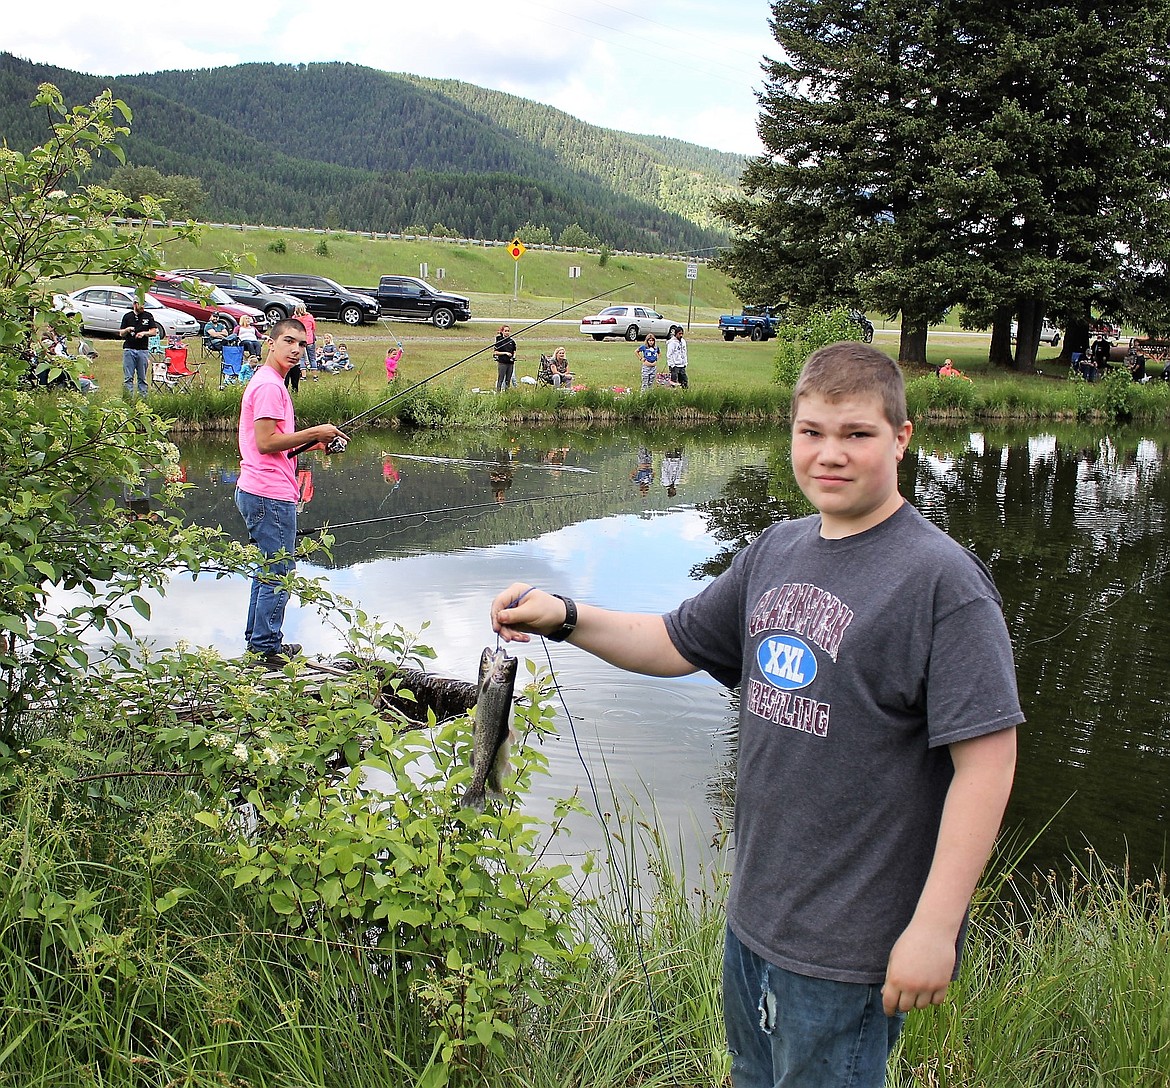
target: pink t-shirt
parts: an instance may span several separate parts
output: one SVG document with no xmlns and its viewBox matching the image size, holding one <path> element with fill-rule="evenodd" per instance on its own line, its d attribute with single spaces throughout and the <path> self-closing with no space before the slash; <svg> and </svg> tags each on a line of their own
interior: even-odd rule
<svg viewBox="0 0 1170 1088">
<path fill-rule="evenodd" d="M 295 318 L 295 319 L 301 322 L 305 329 L 307 342 L 311 344 L 315 343 L 315 333 L 316 325 L 314 316 L 308 313 Z"/>
<path fill-rule="evenodd" d="M 296 459 L 288 457 L 287 451 L 267 454 L 261 453 L 257 447 L 254 426 L 256 419 L 274 419 L 278 433 L 292 433 L 295 429 L 293 402 L 278 371 L 270 365 L 260 366 L 246 387 L 242 398 L 238 438 L 241 457 L 241 468 L 238 485 L 244 491 L 261 497 L 296 502 L 299 494 L 296 478 Z"/>
</svg>

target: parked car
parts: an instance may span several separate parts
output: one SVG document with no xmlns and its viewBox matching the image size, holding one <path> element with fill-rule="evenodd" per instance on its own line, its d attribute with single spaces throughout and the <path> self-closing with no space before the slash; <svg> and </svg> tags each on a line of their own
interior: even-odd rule
<svg viewBox="0 0 1170 1088">
<path fill-rule="evenodd" d="M 599 342 L 607 337 L 620 336 L 629 341 L 637 341 L 652 333 L 658 338 L 667 338 L 672 335 L 675 328 L 683 327 L 679 322 L 667 318 L 649 307 L 640 305 L 616 305 L 604 308 L 599 314 L 581 319 L 579 332 L 592 337 Z"/>
<path fill-rule="evenodd" d="M 166 272 L 158 272 L 149 290 L 166 305 L 189 314 L 198 321 L 202 330 L 216 315 L 225 314 L 231 318 L 234 326 L 242 315 L 250 316 L 259 333 L 267 327 L 267 320 L 263 311 L 255 307 L 236 302 L 219 287 L 211 287 L 206 289 L 191 278 Z"/>
<path fill-rule="evenodd" d="M 1121 338 L 1122 330 L 1119 322 L 1108 317 L 1090 319 L 1088 328 L 1090 335 L 1095 337 L 1102 336 L 1112 340 Z"/>
<path fill-rule="evenodd" d="M 1058 346 L 1061 338 L 1061 331 L 1046 318 L 1042 320 L 1038 338 L 1039 342 L 1051 345 L 1054 348 Z M 1012 320 L 1010 328 L 1010 336 L 1013 341 L 1017 339 L 1018 321 Z"/>
<path fill-rule="evenodd" d="M 746 337 L 756 342 L 768 340 L 776 336 L 777 323 L 785 307 L 744 305 L 740 315 L 730 314 L 721 315 L 719 319 L 719 329 L 724 340 L 728 342 L 734 341 L 738 337 Z"/>
<path fill-rule="evenodd" d="M 297 296 L 276 290 L 252 276 L 237 272 L 218 271 L 203 269 L 175 269 L 173 274 L 196 278 L 205 283 L 218 287 L 234 301 L 263 310 L 269 327 L 290 316 L 296 307 L 303 304 L 303 300 Z"/>
<path fill-rule="evenodd" d="M 854 308 L 849 310 L 849 319 L 857 325 L 862 342 L 867 343 L 872 343 L 875 331 L 875 327 L 862 310 Z"/>
<path fill-rule="evenodd" d="M 400 319 L 430 321 L 438 328 L 447 329 L 457 321 L 469 321 L 471 316 L 471 302 L 466 297 L 438 290 L 424 280 L 409 276 L 387 275 L 381 277 L 377 288 L 353 287 L 353 291 L 373 297 L 378 301 L 383 316 Z"/>
<path fill-rule="evenodd" d="M 124 314 L 130 310 L 137 296 L 133 288 L 114 285 L 101 285 L 83 288 L 63 297 L 57 304 L 67 315 L 79 314 L 83 330 L 93 332 L 119 332 Z M 167 306 L 148 292 L 144 297 L 144 306 L 167 336 L 198 336 L 200 329 L 199 322 L 189 314 Z"/>
<path fill-rule="evenodd" d="M 316 318 L 340 321 L 349 326 L 356 326 L 368 322 L 377 322 L 381 314 L 381 307 L 377 299 L 353 291 L 328 278 L 316 275 L 266 273 L 256 277 L 263 283 L 276 290 L 291 292 L 303 300 L 307 310 Z"/>
</svg>

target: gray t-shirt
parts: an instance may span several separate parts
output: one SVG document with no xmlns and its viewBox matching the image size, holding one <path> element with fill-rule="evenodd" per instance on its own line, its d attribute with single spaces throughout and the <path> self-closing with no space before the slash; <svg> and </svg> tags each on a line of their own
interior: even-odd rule
<svg viewBox="0 0 1170 1088">
<path fill-rule="evenodd" d="M 883 982 L 890 950 L 913 914 L 932 859 L 942 808 L 953 770 L 947 745 L 1021 723 L 1010 641 L 995 586 L 981 562 L 906 504 L 886 521 L 863 533 L 842 539 L 821 539 L 819 516 L 773 525 L 737 556 L 726 573 L 663 619 L 681 656 L 740 693 L 734 877 L 728 908 L 729 925 L 747 947 L 785 969 L 814 977 L 872 984 Z"/>
</svg>

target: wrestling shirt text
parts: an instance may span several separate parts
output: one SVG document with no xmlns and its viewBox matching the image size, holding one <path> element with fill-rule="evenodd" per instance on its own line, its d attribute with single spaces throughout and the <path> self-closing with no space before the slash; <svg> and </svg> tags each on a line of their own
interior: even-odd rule
<svg viewBox="0 0 1170 1088">
<path fill-rule="evenodd" d="M 780 689 L 752 678 L 748 684 L 747 708 L 751 713 L 766 721 L 821 737 L 828 736 L 830 704 L 803 697 L 793 692 Z"/>
</svg>

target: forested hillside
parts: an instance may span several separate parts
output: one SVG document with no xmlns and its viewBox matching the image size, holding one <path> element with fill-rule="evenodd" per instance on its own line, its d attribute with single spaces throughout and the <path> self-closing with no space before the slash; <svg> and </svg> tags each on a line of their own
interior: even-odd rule
<svg viewBox="0 0 1170 1088">
<path fill-rule="evenodd" d="M 463 103 L 478 116 L 510 132 L 527 143 L 549 151 L 564 168 L 574 170 L 713 229 L 727 229 L 711 210 L 712 201 L 737 195 L 739 178 L 744 166 L 744 157 L 698 147 L 678 140 L 617 132 L 589 125 L 557 109 L 459 81 L 407 77 L 453 102 Z"/>
<path fill-rule="evenodd" d="M 572 223 L 613 248 L 676 251 L 705 249 L 727 240 L 707 206 L 736 176 L 737 158 L 675 141 L 633 136 L 589 126 L 551 108 L 451 81 L 422 80 L 343 63 L 302 65 L 253 64 L 212 70 L 163 72 L 109 79 L 86 76 L 0 54 L 0 131 L 11 147 L 27 148 L 43 129 L 26 107 L 40 81 L 54 82 L 71 102 L 87 100 L 107 85 L 134 110 L 132 134 L 126 145 L 131 164 L 198 178 L 209 195 L 202 218 L 308 227 L 325 226 L 394 233 L 417 224 L 440 224 L 468 236 L 505 239 L 524 223 L 547 226 L 555 237 Z"/>
</svg>

